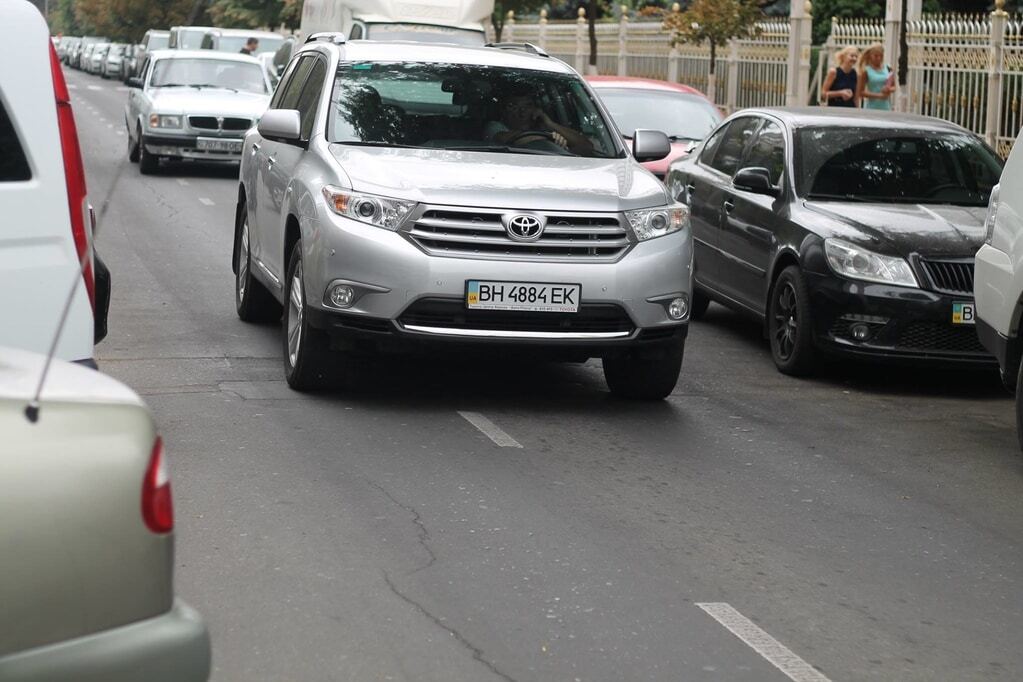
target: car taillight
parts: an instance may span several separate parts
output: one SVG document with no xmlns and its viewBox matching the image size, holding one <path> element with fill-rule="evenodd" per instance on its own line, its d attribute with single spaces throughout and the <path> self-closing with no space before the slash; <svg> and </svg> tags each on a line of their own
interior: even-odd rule
<svg viewBox="0 0 1023 682">
<path fill-rule="evenodd" d="M 142 504 L 142 515 L 148 529 L 155 533 L 170 533 L 173 529 L 173 509 L 170 480 L 164 459 L 164 453 L 162 439 L 157 436 L 143 483 L 141 500 Z"/>
<path fill-rule="evenodd" d="M 91 226 L 88 221 L 90 208 L 88 204 L 84 170 L 73 112 L 71 107 L 70 98 L 59 60 L 51 42 L 50 46 L 51 68 L 57 109 L 58 125 L 62 151 L 71 224 L 73 237 L 80 264 L 84 261 L 82 271 L 90 303 L 95 313 L 95 284 L 91 248 Z"/>
</svg>

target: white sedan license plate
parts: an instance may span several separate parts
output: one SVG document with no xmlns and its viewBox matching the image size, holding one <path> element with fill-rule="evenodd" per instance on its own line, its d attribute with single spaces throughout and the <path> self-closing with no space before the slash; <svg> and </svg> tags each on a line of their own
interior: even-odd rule
<svg viewBox="0 0 1023 682">
<path fill-rule="evenodd" d="M 581 294 L 581 284 L 566 284 L 473 280 L 468 280 L 466 288 L 466 304 L 469 309 L 570 313 L 577 313 Z"/>
<path fill-rule="evenodd" d="M 227 139 L 207 138 L 199 137 L 196 141 L 196 148 L 200 150 L 209 151 L 239 153 L 242 151 L 243 140 L 237 139 Z"/>
<path fill-rule="evenodd" d="M 956 325 L 975 325 L 975 304 L 972 302 L 953 302 L 952 311 L 952 323 Z"/>
</svg>

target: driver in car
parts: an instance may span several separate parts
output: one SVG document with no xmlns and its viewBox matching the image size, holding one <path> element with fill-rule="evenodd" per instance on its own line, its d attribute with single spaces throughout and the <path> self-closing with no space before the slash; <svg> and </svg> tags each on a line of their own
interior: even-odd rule
<svg viewBox="0 0 1023 682">
<path fill-rule="evenodd" d="M 588 138 L 580 133 L 551 119 L 536 103 L 532 95 L 528 93 L 517 92 L 505 96 L 501 101 L 501 121 L 488 121 L 484 130 L 486 138 L 502 144 L 517 145 L 527 145 L 537 142 L 550 142 L 576 154 L 585 155 L 592 152 L 592 145 Z"/>
</svg>

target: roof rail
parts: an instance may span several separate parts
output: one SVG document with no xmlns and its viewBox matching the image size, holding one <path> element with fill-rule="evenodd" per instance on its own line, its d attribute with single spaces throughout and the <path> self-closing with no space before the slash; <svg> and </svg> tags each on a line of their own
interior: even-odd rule
<svg viewBox="0 0 1023 682">
<path fill-rule="evenodd" d="M 335 45 L 346 44 L 346 38 L 344 34 L 340 32 L 318 32 L 310 35 L 305 41 L 306 44 L 316 41 L 328 41 Z"/>
<path fill-rule="evenodd" d="M 547 52 L 534 44 L 526 42 L 521 43 L 509 42 L 500 42 L 498 43 L 487 43 L 484 47 L 509 50 L 520 50 L 528 52 L 541 57 L 550 57 Z"/>
</svg>

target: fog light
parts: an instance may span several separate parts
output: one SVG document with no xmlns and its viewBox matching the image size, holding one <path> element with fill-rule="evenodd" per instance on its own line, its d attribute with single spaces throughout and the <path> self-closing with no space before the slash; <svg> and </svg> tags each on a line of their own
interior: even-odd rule
<svg viewBox="0 0 1023 682">
<path fill-rule="evenodd" d="M 669 305 L 667 310 L 670 317 L 675 320 L 680 320 L 684 318 L 688 311 L 688 304 L 686 298 L 679 297 L 672 300 Z"/>
<path fill-rule="evenodd" d="M 354 303 L 355 293 L 351 286 L 343 285 L 336 285 L 330 289 L 329 297 L 332 304 L 340 308 L 348 308 Z"/>
<path fill-rule="evenodd" d="M 871 329 L 867 324 L 859 323 L 851 326 L 850 331 L 853 338 L 857 341 L 866 341 L 871 335 Z"/>
</svg>

